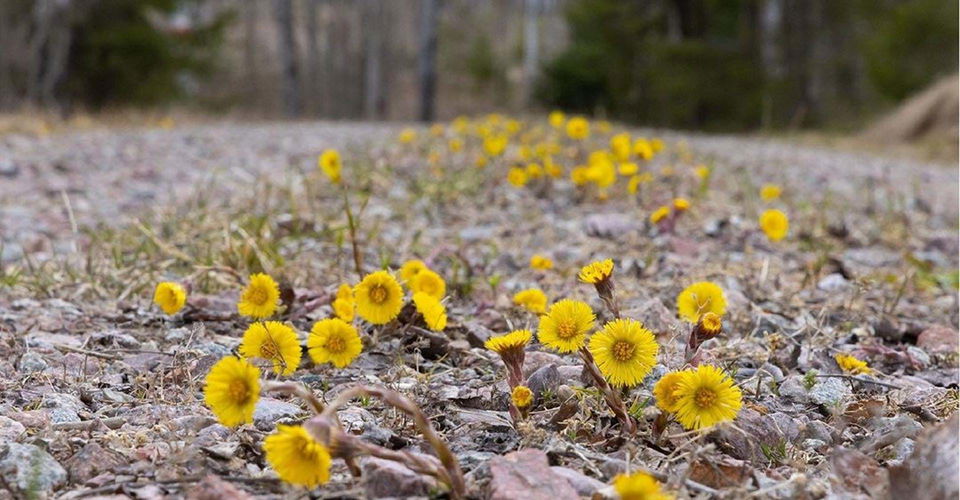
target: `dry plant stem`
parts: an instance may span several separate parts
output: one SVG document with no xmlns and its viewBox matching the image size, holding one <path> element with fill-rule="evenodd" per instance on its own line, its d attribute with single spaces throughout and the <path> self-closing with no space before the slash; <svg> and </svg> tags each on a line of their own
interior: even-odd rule
<svg viewBox="0 0 960 500">
<path fill-rule="evenodd" d="M 413 401 L 394 391 L 380 387 L 359 385 L 348 389 L 339 395 L 320 415 L 327 419 L 332 419 L 331 415 L 336 415 L 337 409 L 356 397 L 365 395 L 377 398 L 412 417 L 417 428 L 435 451 L 445 469 L 438 474 L 432 474 L 450 487 L 452 498 L 463 498 L 465 494 L 465 483 L 459 463 L 446 444 L 438 435 L 423 412 Z M 404 460 L 408 454 L 400 454 L 401 460 L 396 460 L 406 464 L 412 463 Z M 395 459 L 382 456 L 382 458 Z M 377 453 L 385 453 L 383 450 Z"/>
<path fill-rule="evenodd" d="M 344 186 L 343 191 L 344 207 L 347 218 L 351 241 L 355 270 L 359 278 L 363 278 L 362 265 L 362 257 L 359 248 L 357 237 L 357 225 L 352 213 L 350 206 L 347 187 Z"/>
<path fill-rule="evenodd" d="M 615 319 L 621 319 L 620 309 L 615 296 L 615 287 L 612 278 L 608 276 L 608 278 L 597 283 L 595 283 L 595 287 L 598 294 L 605 306 Z"/>
<path fill-rule="evenodd" d="M 301 384 L 289 382 L 263 381 L 262 386 L 262 392 L 277 392 L 297 397 L 307 403 L 311 408 L 315 414 L 319 415 L 323 413 L 325 409 L 325 405 L 307 388 Z M 345 457 L 345 462 L 354 478 L 361 476 L 361 470 L 356 460 L 352 457 Z M 339 428 L 340 424 L 339 418 L 335 412 L 332 417 L 335 425 Z"/>
<path fill-rule="evenodd" d="M 621 423 L 624 432 L 631 436 L 635 435 L 637 429 L 636 424 L 630 416 L 624 403 L 617 393 L 609 385 L 597 366 L 592 355 L 586 347 L 580 347 L 579 353 L 588 372 L 603 395 L 605 401 L 610 408 Z"/>
</svg>

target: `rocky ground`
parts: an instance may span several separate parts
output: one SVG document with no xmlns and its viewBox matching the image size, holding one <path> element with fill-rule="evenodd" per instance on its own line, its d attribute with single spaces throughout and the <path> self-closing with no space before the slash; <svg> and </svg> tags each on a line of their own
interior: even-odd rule
<svg viewBox="0 0 960 500">
<path fill-rule="evenodd" d="M 540 192 L 508 186 L 503 164 L 477 169 L 468 153 L 427 161 L 430 143 L 396 144 L 397 126 L 300 122 L 293 124 L 183 126 L 168 130 L 100 131 L 0 138 L 0 497 L 270 497 L 369 498 L 437 495 L 437 484 L 390 462 L 366 458 L 358 481 L 337 461 L 330 483 L 311 492 L 281 484 L 265 463 L 259 443 L 280 422 L 297 422 L 309 413 L 294 399 L 267 397 L 259 403 L 253 425 L 234 430 L 219 425 L 202 402 L 202 379 L 212 364 L 235 349 L 246 324 L 234 314 L 238 287 L 210 268 L 270 272 L 293 292 L 286 319 L 303 332 L 330 312 L 329 302 L 340 282 L 356 282 L 340 194 L 316 172 L 316 155 L 328 146 L 341 149 L 356 213 L 365 272 L 420 257 L 447 279 L 450 324 L 442 336 L 415 329 L 366 330 L 363 355 L 343 371 L 306 364 L 292 376 L 328 400 L 354 383 L 381 384 L 408 395 L 421 406 L 460 460 L 471 497 L 563 499 L 601 495 L 612 477 L 630 466 L 654 471 L 677 497 L 844 498 L 956 498 L 958 489 L 957 169 L 947 166 L 787 144 L 773 140 L 658 132 L 673 153 L 656 160 L 654 171 L 669 164 L 676 172 L 643 189 L 638 201 L 621 193 L 603 202 L 575 192 L 568 182 Z M 538 398 L 529 422 L 514 428 L 508 416 L 502 364 L 481 345 L 492 334 L 536 325 L 536 317 L 512 307 L 509 299 L 516 290 L 536 285 L 553 300 L 573 296 L 602 309 L 591 288 L 576 281 L 578 267 L 600 258 L 613 258 L 620 309 L 659 334 L 661 362 L 646 382 L 625 397 L 642 428 L 635 438 L 621 439 L 616 422 L 581 374 L 580 360 L 532 346 L 524 369 Z M 745 397 L 737 420 L 707 433 L 687 433 L 673 423 L 658 440 L 648 431 L 656 414 L 649 392 L 659 375 L 682 364 L 686 328 L 676 318 L 674 298 L 688 284 L 706 278 L 723 286 L 729 303 L 723 336 L 704 345 L 704 357 L 733 373 Z M 430 453 L 407 419 L 375 401 L 359 400 L 338 415 L 347 430 L 391 449 Z M 784 242 L 770 243 L 756 228 L 759 185 L 770 182 L 785 190 L 775 205 L 791 214 L 791 234 Z M 185 311 L 169 319 L 151 304 L 152 287 L 161 279 L 189 280 L 194 288 Z M 689 197 L 693 206 L 670 235 L 646 221 L 651 210 L 675 196 Z M 878 372 L 866 382 L 844 378 L 832 358 L 837 352 L 854 353 Z M 690 169 L 701 162 L 713 167 L 710 187 L 701 191 Z M 549 272 L 534 271 L 526 264 L 534 253 L 549 255 L 557 265 Z"/>
</svg>

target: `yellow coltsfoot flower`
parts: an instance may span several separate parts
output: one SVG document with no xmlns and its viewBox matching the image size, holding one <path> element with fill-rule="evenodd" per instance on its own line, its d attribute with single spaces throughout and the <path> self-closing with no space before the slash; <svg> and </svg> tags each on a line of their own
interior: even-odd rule
<svg viewBox="0 0 960 500">
<path fill-rule="evenodd" d="M 365 276 L 354 289 L 354 293 L 357 306 L 357 314 L 365 320 L 373 324 L 386 324 L 397 316 L 402 308 L 403 302 L 403 291 L 400 285 L 392 275 L 385 271 L 376 271 Z"/>
<path fill-rule="evenodd" d="M 439 299 L 425 292 L 416 292 L 413 297 L 414 305 L 423 318 L 428 328 L 434 331 L 442 331 L 445 329 L 447 322 L 446 308 Z"/>
<path fill-rule="evenodd" d="M 678 400 L 675 394 L 677 388 L 680 381 L 684 376 L 687 370 L 668 372 L 660 378 L 654 386 L 653 391 L 657 407 L 666 412 L 671 413 L 676 412 Z"/>
<path fill-rule="evenodd" d="M 302 426 L 278 425 L 276 432 L 264 439 L 263 446 L 267 461 L 283 481 L 293 484 L 313 488 L 328 481 L 330 474 L 331 458 L 330 453 L 326 446 L 314 439 Z"/>
<path fill-rule="evenodd" d="M 604 260 L 596 261 L 581 268 L 578 277 L 581 282 L 593 284 L 597 284 L 609 279 L 612 274 L 614 266 L 612 259 L 606 259 Z"/>
<path fill-rule="evenodd" d="M 419 293 L 426 293 L 440 301 L 445 295 L 446 289 L 446 285 L 444 280 L 441 276 L 429 269 L 424 269 L 419 272 L 408 282 L 408 286 L 414 294 Z"/>
<path fill-rule="evenodd" d="M 587 334 L 594 328 L 596 316 L 588 304 L 577 300 L 564 299 L 553 304 L 545 315 L 540 317 L 537 335 L 540 342 L 546 346 L 563 353 L 576 351 L 585 345 Z"/>
<path fill-rule="evenodd" d="M 781 196 L 781 189 L 779 186 L 772 184 L 767 184 L 761 187 L 760 194 L 761 200 L 767 201 L 771 201 L 776 199 Z"/>
<path fill-rule="evenodd" d="M 279 305 L 280 293 L 279 286 L 275 280 L 267 274 L 262 273 L 258 273 L 250 276 L 248 285 L 244 289 L 241 294 L 238 304 L 238 311 L 240 315 L 261 319 L 271 316 L 275 313 Z"/>
<path fill-rule="evenodd" d="M 206 403 L 222 425 L 230 427 L 252 422 L 254 410 L 260 394 L 260 376 L 261 372 L 257 367 L 245 360 L 232 356 L 226 356 L 212 366 L 205 379 L 204 390 L 204 398 Z"/>
<path fill-rule="evenodd" d="M 338 318 L 319 320 L 314 324 L 307 341 L 308 353 L 313 361 L 318 364 L 331 363 L 337 368 L 343 368 L 349 365 L 358 357 L 362 350 L 362 342 L 359 334 L 354 326 Z"/>
<path fill-rule="evenodd" d="M 701 365 L 696 368 L 685 372 L 677 383 L 674 395 L 677 401 L 675 414 L 678 421 L 688 430 L 708 428 L 722 422 L 734 420 L 742 405 L 742 395 L 740 390 L 728 376 L 720 369 L 710 365 Z"/>
<path fill-rule="evenodd" d="M 540 314 L 546 312 L 547 296 L 539 289 L 532 288 L 519 291 L 513 297 L 513 303 L 535 313 Z"/>
<path fill-rule="evenodd" d="M 530 262 L 530 267 L 537 270 L 547 270 L 552 269 L 554 265 L 553 261 L 549 258 L 539 254 L 536 254 L 531 257 Z"/>
<path fill-rule="evenodd" d="M 417 259 L 413 259 L 405 262 L 400 269 L 400 274 L 403 281 L 409 285 L 412 279 L 420 272 L 429 269 L 423 261 Z"/>
<path fill-rule="evenodd" d="M 333 149 L 327 149 L 318 157 L 318 166 L 323 172 L 333 183 L 338 184 L 341 182 L 342 165 L 340 155 L 338 151 Z"/>
<path fill-rule="evenodd" d="M 534 397 L 532 390 L 528 387 L 523 385 L 518 385 L 511 391 L 511 399 L 513 403 L 518 409 L 524 410 L 532 405 Z"/>
<path fill-rule="evenodd" d="M 578 140 L 586 139 L 590 134 L 590 128 L 589 123 L 585 118 L 577 116 L 570 119 L 566 125 L 566 133 L 571 139 Z"/>
<path fill-rule="evenodd" d="M 698 323 L 702 314 L 710 312 L 722 317 L 726 310 L 726 300 L 722 289 L 713 282 L 698 282 L 689 286 L 680 293 L 677 298 L 677 308 L 680 318 L 691 323 Z"/>
<path fill-rule="evenodd" d="M 834 356 L 836 362 L 843 372 L 854 375 L 863 374 L 872 374 L 873 370 L 869 367 L 867 362 L 861 360 L 851 355 L 841 353 Z"/>
<path fill-rule="evenodd" d="M 662 492 L 659 482 L 653 477 L 643 472 L 636 472 L 629 474 L 621 474 L 615 477 L 613 481 L 614 489 L 620 500 L 672 500 L 673 496 Z"/>
<path fill-rule="evenodd" d="M 614 386 L 629 387 L 639 384 L 655 365 L 659 347 L 653 334 L 638 321 L 631 319 L 618 319 L 608 323 L 598 332 L 590 338 L 589 349 L 604 377 Z"/>
<path fill-rule="evenodd" d="M 162 282 L 156 285 L 153 301 L 167 314 L 172 315 L 176 313 L 184 307 L 186 301 L 187 293 L 183 286 L 174 282 Z"/>
<path fill-rule="evenodd" d="M 776 242 L 781 240 L 786 237 L 789 231 L 789 220 L 786 214 L 779 210 L 771 209 L 763 212 L 759 219 L 759 224 L 761 229 L 770 240 Z"/>
<path fill-rule="evenodd" d="M 245 332 L 239 350 L 240 355 L 247 359 L 257 358 L 269 361 L 273 364 L 274 372 L 280 375 L 288 375 L 294 372 L 299 365 L 302 353 L 299 339 L 293 328 L 277 321 L 252 323 Z"/>
</svg>

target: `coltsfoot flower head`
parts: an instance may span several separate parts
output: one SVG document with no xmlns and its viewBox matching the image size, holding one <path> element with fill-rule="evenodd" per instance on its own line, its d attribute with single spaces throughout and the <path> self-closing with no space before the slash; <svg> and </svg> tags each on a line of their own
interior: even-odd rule
<svg viewBox="0 0 960 500">
<path fill-rule="evenodd" d="M 446 308 L 439 299 L 425 292 L 418 292 L 413 295 L 413 300 L 416 308 L 423 318 L 429 329 L 440 332 L 445 329 L 447 322 Z"/>
<path fill-rule="evenodd" d="M 637 164 L 632 162 L 619 163 L 617 170 L 618 174 L 622 176 L 629 177 L 636 175 L 639 172 L 639 168 Z"/>
<path fill-rule="evenodd" d="M 540 317 L 537 336 L 544 345 L 563 353 L 576 351 L 585 345 L 586 335 L 594 328 L 596 316 L 588 304 L 580 301 L 565 299 L 552 304 L 546 315 Z"/>
<path fill-rule="evenodd" d="M 539 254 L 536 254 L 531 257 L 530 262 L 530 267 L 534 269 L 541 270 L 547 270 L 552 269 L 554 265 L 553 261 L 549 258 Z"/>
<path fill-rule="evenodd" d="M 618 319 L 608 323 L 598 332 L 590 338 L 589 349 L 603 375 L 614 386 L 628 387 L 638 385 L 655 365 L 659 347 L 653 334 L 638 321 L 631 319 Z"/>
<path fill-rule="evenodd" d="M 669 207 L 664 205 L 657 208 L 650 216 L 650 222 L 655 225 L 666 219 L 670 215 L 670 211 Z"/>
<path fill-rule="evenodd" d="M 789 231 L 789 221 L 787 215 L 782 211 L 774 209 L 770 209 L 763 212 L 759 219 L 759 225 L 767 237 L 772 241 L 776 242 L 785 238 Z"/>
<path fill-rule="evenodd" d="M 260 358 L 271 362 L 275 373 L 282 375 L 288 375 L 294 372 L 299 365 L 302 353 L 300 343 L 294 329 L 278 321 L 270 321 L 266 322 L 257 322 L 250 325 L 245 332 L 238 352 L 245 358 Z"/>
<path fill-rule="evenodd" d="M 278 425 L 276 431 L 264 439 L 263 446 L 267 461 L 283 481 L 297 485 L 313 488 L 328 481 L 331 458 L 329 451 L 323 444 L 315 440 L 302 426 Z"/>
<path fill-rule="evenodd" d="M 265 318 L 273 315 L 276 311 L 279 305 L 280 293 L 279 286 L 273 278 L 266 274 L 262 273 L 250 275 L 249 282 L 242 292 L 238 304 L 238 311 L 240 315 L 256 318 Z"/>
<path fill-rule="evenodd" d="M 485 154 L 490 157 L 496 157 L 502 155 L 506 148 L 508 143 L 508 137 L 501 135 L 494 135 L 487 137 L 483 140 L 482 147 Z"/>
<path fill-rule="evenodd" d="M 157 284 L 154 295 L 153 300 L 166 314 L 171 315 L 175 314 L 185 305 L 187 293 L 183 286 L 174 282 L 162 282 Z"/>
<path fill-rule="evenodd" d="M 424 269 L 415 275 L 408 283 L 408 285 L 413 293 L 425 293 L 439 300 L 444 297 L 446 290 L 446 285 L 444 279 L 436 273 L 428 269 Z"/>
<path fill-rule="evenodd" d="M 772 184 L 767 184 L 761 187 L 760 194 L 761 200 L 767 201 L 771 201 L 776 199 L 781 196 L 781 189 L 779 186 Z"/>
<path fill-rule="evenodd" d="M 679 381 L 686 375 L 687 370 L 668 372 L 660 378 L 654 386 L 653 391 L 657 407 L 666 412 L 672 413 L 676 411 L 678 400 L 675 394 Z"/>
<path fill-rule="evenodd" d="M 614 266 L 612 259 L 605 259 L 603 260 L 593 262 L 581 268 L 578 277 L 582 283 L 598 284 L 609 279 L 612 274 Z"/>
<path fill-rule="evenodd" d="M 726 310 L 726 300 L 722 289 L 713 282 L 698 282 L 689 286 L 680 293 L 677 298 L 677 308 L 680 318 L 691 323 L 697 323 L 702 315 L 708 311 L 722 317 Z"/>
<path fill-rule="evenodd" d="M 205 379 L 204 396 L 206 404 L 212 411 L 222 425 L 230 427 L 252 422 L 254 410 L 260 394 L 260 371 L 257 367 L 245 360 L 232 356 L 226 356 L 212 366 Z"/>
<path fill-rule="evenodd" d="M 526 185 L 529 180 L 528 172 L 524 168 L 518 167 L 514 167 L 509 170 L 507 177 L 508 182 L 515 187 L 522 187 Z"/>
<path fill-rule="evenodd" d="M 337 368 L 343 368 L 351 364 L 362 351 L 362 342 L 358 332 L 354 326 L 338 318 L 319 320 L 314 324 L 307 342 L 308 352 L 311 358 L 315 363 L 320 364 L 329 362 Z"/>
<path fill-rule="evenodd" d="M 337 292 L 335 299 L 332 304 L 334 314 L 340 319 L 347 322 L 351 322 L 355 314 L 355 301 L 353 293 L 353 288 L 348 284 L 341 284 Z"/>
<path fill-rule="evenodd" d="M 675 198 L 673 201 L 673 208 L 678 212 L 682 212 L 688 210 L 690 206 L 690 202 L 684 198 Z"/>
<path fill-rule="evenodd" d="M 534 396 L 533 393 L 529 387 L 522 385 L 518 385 L 511 391 L 511 399 L 513 403 L 517 408 L 522 410 L 532 406 Z"/>
<path fill-rule="evenodd" d="M 502 354 L 508 351 L 518 349 L 523 350 L 532 338 L 532 333 L 528 330 L 516 330 L 506 334 L 489 338 L 484 344 L 486 348 L 495 352 Z"/>
<path fill-rule="evenodd" d="M 742 395 L 740 390 L 728 376 L 720 369 L 710 365 L 702 365 L 686 372 L 677 383 L 674 395 L 677 401 L 675 414 L 678 421 L 688 430 L 708 428 L 719 423 L 735 419 L 742 405 Z"/>
<path fill-rule="evenodd" d="M 561 111 L 557 110 L 553 110 L 549 115 L 548 119 L 550 126 L 556 129 L 560 129 L 565 124 L 566 120 L 565 114 Z"/>
<path fill-rule="evenodd" d="M 334 183 L 340 183 L 341 181 L 342 166 L 340 154 L 337 150 L 331 149 L 327 149 L 318 157 L 318 165 L 327 177 Z"/>
<path fill-rule="evenodd" d="M 365 276 L 354 289 L 354 293 L 357 305 L 357 314 L 365 320 L 373 324 L 385 324 L 395 318 L 403 307 L 403 291 L 400 285 L 392 275 L 385 271 L 376 271 Z"/>
<path fill-rule="evenodd" d="M 620 500 L 672 500 L 672 496 L 661 491 L 661 487 L 658 481 L 653 477 L 643 472 L 635 472 L 630 474 L 621 474 L 615 477 L 613 481 L 614 489 Z"/>
<path fill-rule="evenodd" d="M 654 156 L 654 152 L 652 147 L 647 139 L 643 138 L 638 138 L 634 143 L 633 147 L 634 153 L 637 157 L 643 160 L 650 160 Z"/>
<path fill-rule="evenodd" d="M 420 272 L 429 268 L 423 261 L 416 259 L 412 259 L 405 262 L 400 269 L 400 274 L 403 281 L 409 284 L 412 279 Z"/>
<path fill-rule="evenodd" d="M 578 140 L 589 138 L 590 130 L 589 122 L 585 118 L 577 116 L 570 119 L 566 125 L 566 133 L 571 139 Z"/>
<path fill-rule="evenodd" d="M 513 303 L 539 315 L 546 311 L 547 297 L 541 290 L 533 288 L 518 291 L 513 297 Z"/>
<path fill-rule="evenodd" d="M 702 180 L 706 180 L 710 177 L 711 171 L 709 167 L 705 165 L 699 165 L 694 169 L 695 175 Z"/>
<path fill-rule="evenodd" d="M 398 138 L 399 142 L 403 144 L 407 144 L 412 142 L 416 139 L 417 135 L 416 130 L 409 128 L 402 130 Z"/>
<path fill-rule="evenodd" d="M 851 355 L 845 354 L 838 354 L 833 357 L 843 372 L 854 375 L 861 374 L 872 374 L 873 370 L 869 367 L 867 363 Z"/>
</svg>

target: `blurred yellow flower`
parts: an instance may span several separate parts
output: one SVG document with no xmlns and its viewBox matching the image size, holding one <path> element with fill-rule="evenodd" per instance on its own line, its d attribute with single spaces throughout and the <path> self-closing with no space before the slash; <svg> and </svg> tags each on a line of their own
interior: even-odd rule
<svg viewBox="0 0 960 500">
<path fill-rule="evenodd" d="M 582 140 L 589 137 L 590 131 L 589 123 L 585 118 L 577 116 L 570 119 L 566 125 L 566 131 L 569 138 L 576 140 Z"/>
<path fill-rule="evenodd" d="M 667 373 L 660 378 L 654 386 L 653 391 L 657 407 L 666 412 L 672 413 L 676 411 L 678 402 L 675 393 L 678 383 L 687 371 L 673 371 Z"/>
<path fill-rule="evenodd" d="M 398 139 L 400 143 L 404 144 L 408 144 L 412 142 L 416 139 L 417 135 L 416 131 L 411 128 L 407 128 L 402 130 L 400 134 Z"/>
<path fill-rule="evenodd" d="M 279 424 L 274 433 L 265 438 L 263 444 L 266 460 L 282 480 L 291 484 L 313 488 L 329 481 L 330 474 L 331 458 L 329 450 L 321 443 L 317 441 L 300 425 L 287 425 Z"/>
<path fill-rule="evenodd" d="M 205 402 L 222 425 L 230 427 L 252 422 L 254 410 L 260 395 L 260 369 L 245 360 L 232 356 L 226 356 L 213 365 L 205 378 L 204 389 L 204 396 Z"/>
<path fill-rule="evenodd" d="M 620 500 L 672 500 L 673 496 L 661 492 L 661 487 L 655 478 L 643 472 L 636 472 L 629 474 L 620 474 L 615 477 L 613 481 L 614 490 Z"/>
<path fill-rule="evenodd" d="M 654 138 L 650 141 L 650 145 L 654 153 L 657 153 L 664 149 L 664 141 L 659 138 Z"/>
<path fill-rule="evenodd" d="M 416 308 L 423 318 L 428 328 L 434 331 L 443 331 L 447 323 L 447 319 L 446 308 L 438 298 L 424 292 L 416 292 L 413 296 L 413 300 Z"/>
<path fill-rule="evenodd" d="M 634 176 L 639 172 L 639 168 L 637 164 L 632 162 L 625 162 L 619 164 L 618 169 L 618 174 L 622 176 Z"/>
<path fill-rule="evenodd" d="M 565 123 L 566 119 L 565 115 L 562 111 L 556 110 L 549 113 L 548 119 L 550 126 L 556 129 L 560 129 Z"/>
<path fill-rule="evenodd" d="M 852 355 L 844 354 L 838 354 L 833 357 L 840 367 L 845 373 L 856 375 L 861 374 L 870 374 L 874 372 L 865 361 L 860 360 Z"/>
<path fill-rule="evenodd" d="M 675 198 L 673 201 L 673 206 L 676 211 L 680 212 L 688 210 L 690 206 L 690 202 L 684 198 Z"/>
<path fill-rule="evenodd" d="M 670 215 L 670 211 L 669 207 L 665 206 L 659 206 L 655 211 L 650 214 L 650 220 L 652 224 L 657 224 L 665 219 Z"/>
<path fill-rule="evenodd" d="M 533 402 L 533 393 L 529 387 L 521 385 L 514 387 L 511 393 L 511 400 L 518 409 L 523 409 L 529 407 Z"/>
<path fill-rule="evenodd" d="M 329 179 L 334 183 L 340 183 L 341 181 L 342 164 L 340 155 L 338 151 L 333 149 L 327 149 L 322 152 L 318 159 L 318 166 Z"/>
<path fill-rule="evenodd" d="M 539 254 L 536 254 L 531 257 L 530 262 L 530 267 L 534 269 L 541 270 L 548 270 L 553 268 L 554 263 L 550 258 L 543 256 Z"/>
<path fill-rule="evenodd" d="M 453 138 L 448 141 L 448 149 L 452 152 L 456 153 L 461 151 L 463 148 L 463 141 L 458 138 Z"/>
<path fill-rule="evenodd" d="M 496 157 L 502 154 L 505 150 L 508 143 L 508 140 L 506 136 L 498 135 L 494 135 L 488 137 L 483 140 L 483 144 L 482 146 L 485 154 L 491 157 Z"/>
<path fill-rule="evenodd" d="M 539 315 L 546 311 L 547 299 L 546 295 L 541 290 L 534 288 L 518 291 L 513 297 L 513 303 Z"/>
<path fill-rule="evenodd" d="M 770 209 L 763 212 L 759 219 L 759 225 L 767 237 L 772 241 L 776 242 L 781 240 L 788 234 L 789 228 L 789 221 L 786 214 L 780 210 Z"/>
<path fill-rule="evenodd" d="M 695 174 L 702 180 L 708 179 L 711 173 L 711 169 L 705 165 L 698 165 L 694 170 Z"/>
<path fill-rule="evenodd" d="M 623 162 L 628 161 L 631 155 L 631 146 L 632 144 L 630 135 L 627 133 L 621 133 L 612 137 L 610 141 L 610 147 L 613 154 L 618 161 Z M 623 174 L 626 175 L 633 175 L 631 174 Z"/>
<path fill-rule="evenodd" d="M 293 328 L 277 321 L 253 322 L 247 329 L 244 334 L 238 351 L 241 356 L 248 359 L 258 358 L 271 362 L 275 373 L 279 375 L 290 375 L 298 368 L 302 353 L 299 339 Z"/>
<path fill-rule="evenodd" d="M 531 163 L 526 166 L 526 173 L 529 179 L 535 179 L 540 178 L 544 176 L 544 171 L 542 167 L 538 164 L 534 163 Z"/>
<path fill-rule="evenodd" d="M 608 279 L 609 279 L 612 274 L 614 266 L 612 259 L 605 259 L 603 260 L 596 261 L 582 267 L 578 274 L 578 277 L 580 281 L 585 283 L 596 284 Z"/>
<path fill-rule="evenodd" d="M 781 195 L 781 189 L 779 186 L 772 184 L 767 184 L 761 187 L 760 196 L 762 200 L 766 201 L 770 201 L 779 198 Z"/>
<path fill-rule="evenodd" d="M 334 313 L 337 317 L 344 321 L 349 322 L 353 320 L 355 309 L 355 302 L 353 294 L 353 288 L 348 284 L 341 284 L 332 305 Z"/>
<path fill-rule="evenodd" d="M 515 187 L 522 187 L 526 185 L 529 180 L 528 174 L 524 168 L 516 167 L 512 167 L 508 172 L 507 179 L 509 183 Z"/>
<path fill-rule="evenodd" d="M 154 303 L 160 307 L 166 314 L 171 315 L 175 314 L 185 305 L 187 293 L 183 286 L 174 282 L 161 282 L 156 285 L 153 299 Z"/>
<path fill-rule="evenodd" d="M 726 310 L 726 300 L 722 288 L 714 283 L 705 281 L 691 284 L 680 293 L 677 298 L 677 308 L 680 318 L 691 323 L 697 323 L 702 315 L 708 311 L 722 317 Z"/>
<path fill-rule="evenodd" d="M 431 126 L 429 130 L 432 136 L 438 137 L 443 135 L 445 130 L 443 125 L 439 123 L 438 123 L 431 125 Z"/>
<path fill-rule="evenodd" d="M 654 156 L 654 152 L 648 140 L 644 138 L 639 138 L 634 142 L 633 149 L 634 154 L 639 158 L 646 161 L 650 160 Z"/>
<path fill-rule="evenodd" d="M 416 259 L 412 259 L 405 262 L 400 269 L 400 274 L 403 281 L 409 285 L 414 276 L 415 276 L 422 271 L 428 269 L 425 263 L 421 260 Z"/>
<path fill-rule="evenodd" d="M 577 166 L 572 169 L 570 174 L 571 180 L 575 185 L 580 186 L 587 184 L 590 180 L 590 168 L 585 166 Z"/>
<path fill-rule="evenodd" d="M 440 275 L 429 269 L 424 269 L 413 276 L 411 280 L 406 283 L 413 293 L 425 293 L 439 300 L 444 297 L 446 290 L 445 280 Z"/>
</svg>

